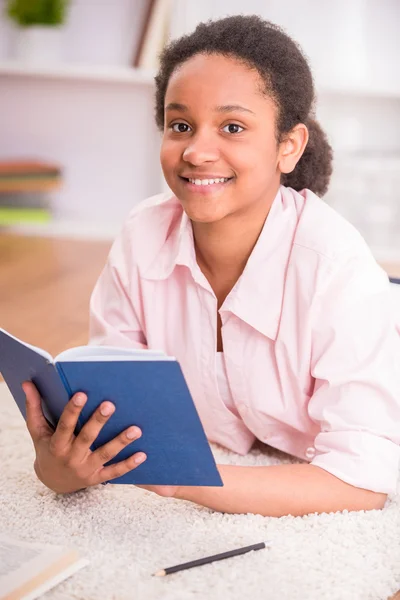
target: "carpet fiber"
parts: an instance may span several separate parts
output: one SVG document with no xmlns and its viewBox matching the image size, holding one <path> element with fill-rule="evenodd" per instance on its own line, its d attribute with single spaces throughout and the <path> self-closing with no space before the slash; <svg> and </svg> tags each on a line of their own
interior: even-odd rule
<svg viewBox="0 0 400 600">
<path fill-rule="evenodd" d="M 33 448 L 24 423 L 4 383 L 0 385 L 0 450 L 2 483 L 0 493 L 0 530 L 25 540 L 74 546 L 90 559 L 91 564 L 43 596 L 44 600 L 156 600 L 222 599 L 227 600 L 295 600 L 385 600 L 400 587 L 400 496 L 391 497 L 383 511 L 313 515 L 302 517 L 266 518 L 259 515 L 233 515 L 216 513 L 188 502 L 164 498 L 132 486 L 101 486 L 67 496 L 56 496 L 36 479 L 33 470 Z M 153 572 L 168 566 L 266 540 L 273 540 L 273 547 L 161 578 L 151 577 Z M 291 461 L 287 455 L 268 449 L 256 449 L 244 458 L 212 445 L 217 462 L 244 465 L 267 465 Z"/>
</svg>

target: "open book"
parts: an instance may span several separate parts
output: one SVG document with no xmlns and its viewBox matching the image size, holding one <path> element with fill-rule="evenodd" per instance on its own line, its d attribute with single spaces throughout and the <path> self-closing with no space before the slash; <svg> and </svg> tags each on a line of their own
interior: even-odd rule
<svg viewBox="0 0 400 600">
<path fill-rule="evenodd" d="M 41 394 L 44 415 L 50 424 L 55 427 L 68 400 L 78 391 L 86 392 L 88 399 L 82 410 L 75 433 L 79 431 L 102 401 L 109 400 L 115 405 L 116 410 L 103 427 L 91 448 L 94 450 L 112 439 L 131 425 L 137 425 L 142 431 L 142 437 L 125 447 L 109 464 L 122 460 L 139 451 L 146 452 L 147 460 L 133 470 L 118 478 L 113 479 L 111 483 L 165 485 L 223 486 L 222 481 L 198 414 L 179 364 L 175 358 L 166 355 L 161 351 L 89 346 L 75 348 L 65 351 L 54 358 L 44 350 L 23 342 L 0 328 L 0 371 L 22 414 L 26 419 L 25 396 L 22 387 L 23 381 L 32 380 Z"/>
<path fill-rule="evenodd" d="M 9 536 L 0 535 L 0 600 L 33 600 L 38 597 L 88 564 L 88 560 L 80 557 L 76 551 L 58 546 L 33 543 L 19 541 Z"/>
</svg>

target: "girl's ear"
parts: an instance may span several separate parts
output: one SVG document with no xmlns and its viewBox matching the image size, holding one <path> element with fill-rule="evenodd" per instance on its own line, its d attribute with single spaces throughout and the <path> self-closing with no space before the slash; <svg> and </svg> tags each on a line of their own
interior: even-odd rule
<svg viewBox="0 0 400 600">
<path fill-rule="evenodd" d="M 301 157 L 307 144 L 309 137 L 307 126 L 301 123 L 294 127 L 291 131 L 286 134 L 283 140 L 280 144 L 278 159 L 278 166 L 281 173 L 289 173 L 293 171 Z"/>
</svg>

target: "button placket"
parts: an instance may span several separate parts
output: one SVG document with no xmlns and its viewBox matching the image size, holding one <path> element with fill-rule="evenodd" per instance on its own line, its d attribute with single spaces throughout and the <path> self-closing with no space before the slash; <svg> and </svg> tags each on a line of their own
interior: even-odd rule
<svg viewBox="0 0 400 600">
<path fill-rule="evenodd" d="M 225 353 L 226 367 L 229 379 L 232 383 L 233 397 L 234 402 L 242 418 L 248 414 L 248 405 L 244 402 L 245 396 L 245 389 L 243 369 L 243 344 L 241 344 L 239 340 L 241 339 L 240 332 L 241 325 L 239 321 L 233 322 L 234 316 L 227 325 L 233 334 L 232 339 L 228 340 L 226 338 L 226 331 L 223 337 L 224 349 Z"/>
<path fill-rule="evenodd" d="M 197 284 L 196 289 L 200 307 L 201 321 L 200 333 L 201 337 L 200 344 L 200 361 L 201 383 L 203 393 L 202 412 L 212 430 L 214 430 L 213 423 L 218 417 L 219 412 L 216 403 L 213 399 L 215 395 L 215 390 L 211 383 L 213 375 L 215 372 L 215 356 L 210 349 L 210 339 L 215 340 L 216 338 L 215 323 L 214 326 L 210 315 L 217 310 L 217 300 L 207 289 Z"/>
<path fill-rule="evenodd" d="M 315 456 L 316 452 L 316 450 L 312 445 L 305 450 L 305 456 L 308 460 L 312 460 Z"/>
</svg>

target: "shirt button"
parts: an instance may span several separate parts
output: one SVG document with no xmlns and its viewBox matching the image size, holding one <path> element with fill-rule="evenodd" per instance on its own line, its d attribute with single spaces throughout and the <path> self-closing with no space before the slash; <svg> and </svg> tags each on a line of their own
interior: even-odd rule
<svg viewBox="0 0 400 600">
<path fill-rule="evenodd" d="M 316 452 L 315 448 L 311 446 L 307 448 L 305 452 L 305 456 L 306 458 L 311 460 L 315 456 Z"/>
</svg>

